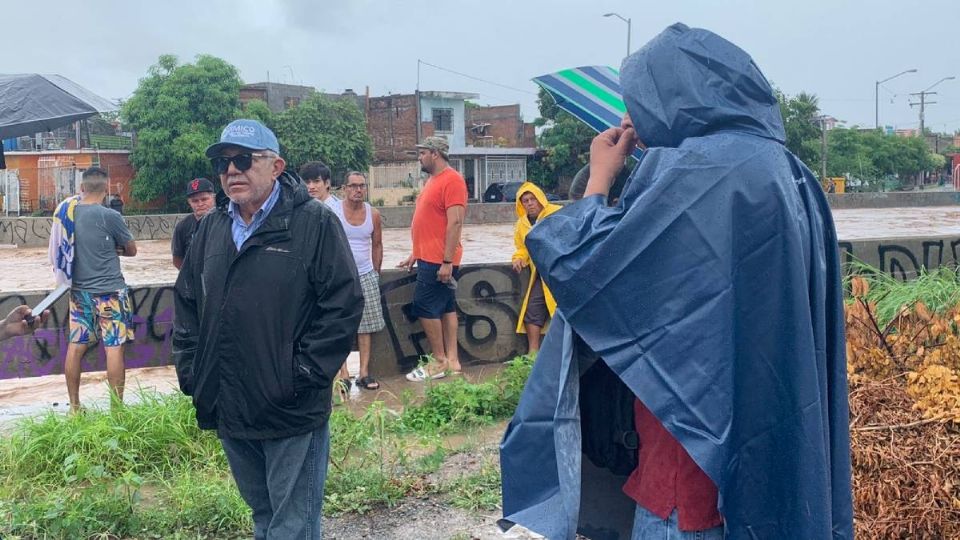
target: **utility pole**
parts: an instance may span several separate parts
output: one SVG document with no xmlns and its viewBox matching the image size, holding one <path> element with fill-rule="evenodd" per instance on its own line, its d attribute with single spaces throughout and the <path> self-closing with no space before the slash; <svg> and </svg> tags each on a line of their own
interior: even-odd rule
<svg viewBox="0 0 960 540">
<path fill-rule="evenodd" d="M 921 137 L 925 137 L 925 106 L 937 103 L 926 101 L 926 96 L 934 95 L 938 94 L 935 92 L 931 92 L 932 89 L 944 81 L 955 79 L 955 76 L 949 76 L 941 79 L 921 92 L 909 94 L 912 96 L 919 96 L 920 101 L 917 103 L 910 103 L 910 107 L 919 106 L 920 134 Z"/>
<path fill-rule="evenodd" d="M 417 58 L 417 80 L 415 92 L 415 100 L 416 122 L 415 130 L 416 132 L 416 144 L 420 144 L 422 141 L 421 111 L 420 80 L 420 75 L 421 59 Z"/>
<path fill-rule="evenodd" d="M 926 96 L 937 95 L 937 92 L 932 92 L 922 91 L 917 93 L 911 93 L 910 96 L 919 96 L 919 102 L 911 102 L 910 107 L 919 106 L 919 129 L 920 137 L 925 137 L 925 106 L 935 104 L 938 102 L 932 101 L 926 101 Z"/>
</svg>

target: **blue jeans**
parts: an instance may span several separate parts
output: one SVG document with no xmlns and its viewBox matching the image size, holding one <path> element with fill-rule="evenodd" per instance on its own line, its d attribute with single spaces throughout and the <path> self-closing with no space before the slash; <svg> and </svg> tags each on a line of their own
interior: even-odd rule
<svg viewBox="0 0 960 540">
<path fill-rule="evenodd" d="M 668 519 L 664 520 L 637 504 L 631 540 L 722 540 L 724 536 L 724 527 L 722 526 L 700 531 L 680 531 L 678 521 L 678 511 L 674 509 Z"/>
<path fill-rule="evenodd" d="M 323 495 L 329 455 L 329 427 L 326 423 L 322 428 L 305 434 L 280 439 L 254 440 L 221 438 L 221 442 L 240 493 L 252 510 L 254 525 L 254 536 L 256 540 L 322 539 L 322 517 Z"/>
</svg>

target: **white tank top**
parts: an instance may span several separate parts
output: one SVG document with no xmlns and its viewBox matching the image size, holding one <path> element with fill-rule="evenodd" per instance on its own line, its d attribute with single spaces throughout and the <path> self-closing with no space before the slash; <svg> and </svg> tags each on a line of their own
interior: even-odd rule
<svg viewBox="0 0 960 540">
<path fill-rule="evenodd" d="M 351 225 L 346 218 L 342 203 L 333 209 L 340 219 L 347 238 L 357 266 L 358 274 L 363 275 L 374 270 L 372 258 L 372 239 L 373 229 L 372 210 L 370 204 L 364 202 L 365 218 L 362 224 L 358 226 Z"/>
</svg>

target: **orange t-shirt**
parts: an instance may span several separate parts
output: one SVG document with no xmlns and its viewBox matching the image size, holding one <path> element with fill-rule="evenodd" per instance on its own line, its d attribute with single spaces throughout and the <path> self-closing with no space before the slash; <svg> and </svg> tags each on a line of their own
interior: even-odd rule
<svg viewBox="0 0 960 540">
<path fill-rule="evenodd" d="M 447 209 L 454 206 L 466 206 L 468 194 L 466 184 L 462 176 L 453 167 L 448 167 L 437 175 L 430 178 L 417 199 L 411 227 L 411 231 L 414 257 L 435 264 L 441 264 L 444 260 L 447 220 Z M 458 266 L 462 258 L 462 246 L 459 241 L 452 262 Z"/>
</svg>

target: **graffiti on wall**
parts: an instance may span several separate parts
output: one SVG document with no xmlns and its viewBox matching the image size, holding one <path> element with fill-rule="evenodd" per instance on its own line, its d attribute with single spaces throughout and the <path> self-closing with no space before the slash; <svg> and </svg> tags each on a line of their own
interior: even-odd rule
<svg viewBox="0 0 960 540">
<path fill-rule="evenodd" d="M 457 292 L 458 304 L 458 341 L 461 363 L 468 364 L 505 361 L 525 352 L 525 340 L 515 332 L 519 308 L 526 284 L 524 275 L 515 274 L 505 262 L 499 265 L 467 266 L 462 269 Z M 374 372 L 380 374 L 403 372 L 413 367 L 430 349 L 425 333 L 411 310 L 416 275 L 393 270 L 384 273 L 380 289 L 386 328 L 374 336 L 372 356 Z M 916 275 L 922 267 L 932 268 L 960 263 L 960 238 L 946 238 L 840 242 L 841 260 L 846 263 L 861 260 L 899 279 L 908 279 Z M 174 293 L 172 284 L 131 289 L 131 297 L 134 314 L 134 342 L 126 347 L 125 354 L 128 367 L 162 366 L 171 363 Z M 0 343 L 0 378 L 27 377 L 62 373 L 68 335 L 67 303 L 64 298 L 53 308 L 50 320 L 32 336 L 19 337 Z M 26 296 L 14 293 L 0 296 L 0 314 L 5 314 L 20 304 L 32 305 L 41 299 L 39 295 Z M 83 367 L 85 371 L 103 370 L 105 365 L 102 347 L 87 353 Z"/>
<path fill-rule="evenodd" d="M 465 267 L 460 273 L 457 292 L 458 314 L 458 349 L 460 362 L 467 365 L 478 363 L 502 362 L 525 352 L 524 344 L 515 333 L 521 296 L 521 278 L 507 265 L 483 267 Z M 374 338 L 374 352 L 390 352 L 398 371 L 407 371 L 416 366 L 422 356 L 431 351 L 426 335 L 413 312 L 413 294 L 416 283 L 416 275 L 391 271 L 390 276 L 400 276 L 381 284 L 381 302 L 387 326 L 383 332 Z"/>
<path fill-rule="evenodd" d="M 184 216 L 180 215 L 159 215 L 155 216 L 140 216 L 126 217 L 125 221 L 128 228 L 131 232 L 136 240 L 149 240 L 168 239 L 172 238 L 174 230 L 177 224 Z"/>
<path fill-rule="evenodd" d="M 65 298 L 52 307 L 50 319 L 32 335 L 13 338 L 0 343 L 0 379 L 61 374 L 69 337 L 68 304 Z M 172 345 L 173 311 L 173 286 L 134 288 L 130 290 L 133 315 L 134 342 L 125 347 L 124 355 L 127 367 L 136 368 L 169 364 Z M 42 297 L 12 294 L 0 297 L 0 313 L 5 315 L 18 305 L 33 305 Z M 90 348 L 81 365 L 84 371 L 100 371 L 105 369 L 106 361 L 102 347 Z"/>
<path fill-rule="evenodd" d="M 868 264 L 897 279 L 904 280 L 910 279 L 918 275 L 922 268 L 933 269 L 943 266 L 960 267 L 960 238 L 947 237 L 945 238 L 934 238 L 898 239 L 854 242 L 844 241 L 839 243 L 842 263 L 849 264 L 858 261 Z"/>
<path fill-rule="evenodd" d="M 467 267 L 462 270 L 458 288 L 459 320 L 458 339 L 461 363 L 468 364 L 504 361 L 522 353 L 524 345 L 514 333 L 520 297 L 521 279 L 506 266 L 498 267 Z M 372 357 L 376 359 L 375 370 L 383 373 L 410 369 L 430 348 L 421 326 L 411 312 L 415 275 L 391 270 L 381 285 L 381 297 L 387 328 L 374 337 Z M 171 284 L 132 289 L 130 293 L 133 312 L 134 341 L 125 347 L 126 366 L 132 368 L 171 364 L 174 292 Z M 14 338 L 0 343 L 0 378 L 26 377 L 61 374 L 69 336 L 67 302 L 64 298 L 53 307 L 47 324 L 32 335 Z M 34 305 L 42 296 L 12 294 L 0 297 L 0 313 L 5 314 L 20 304 Z M 84 372 L 105 370 L 105 357 L 101 346 L 88 352 L 82 365 Z"/>
<path fill-rule="evenodd" d="M 32 218 L 0 218 L 0 244 L 15 244 L 22 247 L 27 246 L 46 246 L 48 241 L 52 224 L 52 218 Z M 171 215 L 124 216 L 124 221 L 136 240 L 154 240 L 171 238 L 176 225 L 185 215 Z"/>
<path fill-rule="evenodd" d="M 52 219 L 48 218 L 0 218 L 0 244 L 33 245 L 45 245 L 49 237 Z"/>
</svg>

